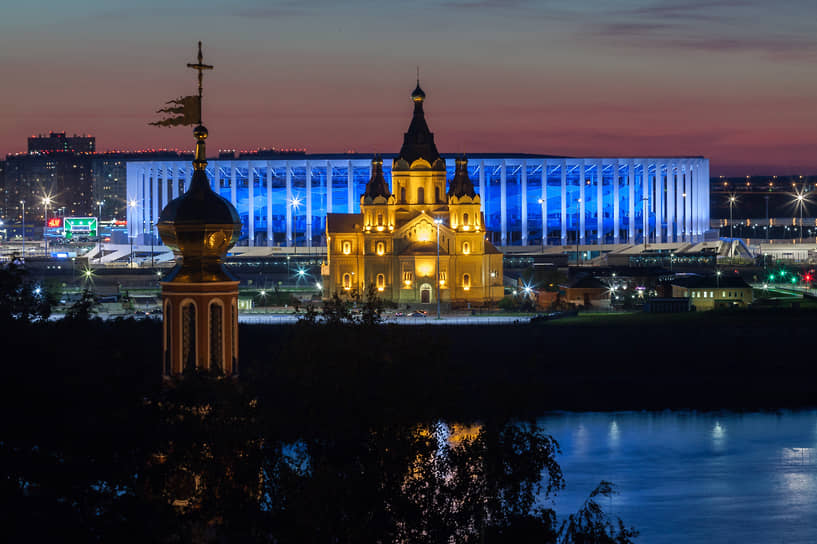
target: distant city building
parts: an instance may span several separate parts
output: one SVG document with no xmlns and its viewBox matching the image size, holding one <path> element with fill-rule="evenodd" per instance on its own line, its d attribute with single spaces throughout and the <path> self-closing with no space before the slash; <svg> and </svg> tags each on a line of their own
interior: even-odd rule
<svg viewBox="0 0 817 544">
<path fill-rule="evenodd" d="M 42 135 L 32 136 L 28 138 L 28 154 L 43 153 L 93 153 L 96 149 L 95 138 L 89 135 L 79 136 L 81 135 L 66 136 L 66 132 L 51 132 L 47 135 Z"/>
<path fill-rule="evenodd" d="M 672 282 L 672 297 L 677 298 L 681 297 L 688 298 L 692 306 L 698 310 L 709 310 L 723 308 L 745 307 L 752 304 L 754 288 L 739 276 L 725 274 L 721 276 L 711 275 L 704 276 L 694 275 L 684 275 L 676 277 Z"/>
</svg>

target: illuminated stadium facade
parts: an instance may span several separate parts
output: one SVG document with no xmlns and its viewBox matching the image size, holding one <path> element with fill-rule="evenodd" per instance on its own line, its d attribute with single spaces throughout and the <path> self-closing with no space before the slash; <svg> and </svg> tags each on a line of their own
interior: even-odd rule
<svg viewBox="0 0 817 544">
<path fill-rule="evenodd" d="M 468 173 L 480 198 L 489 238 L 498 247 L 585 244 L 635 244 L 648 243 L 701 241 L 709 226 L 709 160 L 702 157 L 638 158 L 573 158 L 526 154 L 468 154 Z M 206 172 L 214 190 L 237 207 L 242 223 L 240 246 L 325 247 L 326 213 L 360 213 L 360 199 L 370 178 L 372 154 L 303 154 L 269 159 L 251 158 L 209 159 Z M 189 161 L 136 161 L 127 163 L 128 231 L 136 243 L 150 243 L 151 231 L 159 244 L 155 226 L 163 206 L 186 190 L 193 172 Z M 454 177 L 454 155 L 444 155 L 449 182 Z M 384 154 L 384 175 L 391 188 L 391 155 Z"/>
</svg>

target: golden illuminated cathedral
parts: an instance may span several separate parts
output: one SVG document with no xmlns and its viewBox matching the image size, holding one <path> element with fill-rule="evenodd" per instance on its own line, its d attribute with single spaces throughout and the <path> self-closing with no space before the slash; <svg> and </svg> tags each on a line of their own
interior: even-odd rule
<svg viewBox="0 0 817 544">
<path fill-rule="evenodd" d="M 411 96 L 414 106 L 414 114 L 399 154 L 392 162 L 392 185 L 391 190 L 384 179 L 381 157 L 372 160 L 372 175 L 360 200 L 361 214 L 327 214 L 327 263 L 323 271 L 326 298 L 337 293 L 362 293 L 372 284 L 383 298 L 399 303 L 436 303 L 437 299 L 454 307 L 484 305 L 503 298 L 502 255 L 486 238 L 480 198 L 468 176 L 465 156 L 456 158 L 456 172 L 446 191 L 446 163 L 438 152 L 424 116 L 423 105 L 425 95 L 418 83 Z"/>
</svg>

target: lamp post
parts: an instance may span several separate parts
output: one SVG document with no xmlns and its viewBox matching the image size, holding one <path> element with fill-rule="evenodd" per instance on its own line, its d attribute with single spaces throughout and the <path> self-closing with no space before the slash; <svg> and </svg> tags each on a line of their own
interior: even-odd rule
<svg viewBox="0 0 817 544">
<path fill-rule="evenodd" d="M 133 224 L 133 216 L 135 212 L 135 208 L 137 203 L 135 199 L 131 199 L 128 203 L 128 205 L 131 211 L 130 215 L 128 219 L 128 229 L 130 245 L 129 262 L 129 267 L 132 268 L 133 262 L 133 240 L 136 234 L 132 234 L 132 229 L 135 229 L 135 224 Z"/>
<path fill-rule="evenodd" d="M 51 203 L 51 199 L 49 196 L 45 196 L 42 200 L 44 206 L 45 216 L 44 239 L 44 249 L 46 257 L 48 256 L 48 241 L 47 237 L 48 221 L 49 221 L 48 216 L 48 207 Z"/>
<path fill-rule="evenodd" d="M 802 244 L 803 233 L 802 229 L 803 217 L 803 210 L 805 203 L 805 192 L 798 192 L 795 197 L 795 204 L 797 208 L 799 208 L 800 215 L 799 236 L 799 240 Z"/>
<path fill-rule="evenodd" d="M 545 249 L 547 237 L 547 226 L 546 217 L 544 211 L 544 206 L 546 202 L 544 198 L 539 198 L 538 203 L 540 204 L 542 219 L 542 241 L 541 245 L 543 254 Z"/>
<path fill-rule="evenodd" d="M 103 201 L 97 201 L 96 203 L 98 207 L 97 228 L 97 234 L 99 250 L 99 256 L 98 260 L 99 264 L 102 264 L 103 254 L 102 241 L 101 228 L 101 224 L 102 216 L 101 218 L 102 211 Z"/>
<path fill-rule="evenodd" d="M 20 202 L 22 206 L 22 248 L 23 258 L 25 258 L 25 200 L 21 200 Z"/>
<path fill-rule="evenodd" d="M 441 305 L 440 301 L 441 295 L 441 285 L 440 262 L 440 242 L 439 238 L 440 232 L 440 225 L 443 220 L 438 218 L 434 220 L 436 227 L 436 236 L 437 240 L 436 245 L 436 268 L 437 282 L 436 286 L 437 302 L 437 320 L 441 319 Z"/>
<path fill-rule="evenodd" d="M 293 253 L 297 255 L 297 231 L 296 227 L 297 221 L 297 212 L 299 207 L 301 203 L 300 198 L 296 196 L 290 200 L 290 205 L 294 212 L 292 217 L 293 247 Z"/>
<path fill-rule="evenodd" d="M 578 209 L 577 212 L 577 217 L 576 240 L 576 259 L 577 267 L 580 266 L 580 253 L 579 249 L 580 239 L 580 235 L 579 231 L 580 225 L 580 219 L 578 216 Z M 579 208 L 582 201 L 579 197 L 576 202 Z"/>
<path fill-rule="evenodd" d="M 730 195 L 729 200 L 729 204 L 730 216 L 729 220 L 730 234 L 730 250 L 729 254 L 732 259 L 734 250 L 733 235 L 733 209 L 736 199 L 735 195 Z"/>
</svg>

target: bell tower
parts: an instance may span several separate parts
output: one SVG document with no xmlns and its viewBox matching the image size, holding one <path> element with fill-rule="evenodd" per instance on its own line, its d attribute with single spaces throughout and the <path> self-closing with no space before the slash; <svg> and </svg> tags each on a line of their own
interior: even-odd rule
<svg viewBox="0 0 817 544">
<path fill-rule="evenodd" d="M 196 142 L 193 176 L 188 191 L 167 205 L 161 213 L 157 227 L 163 242 L 173 250 L 178 263 L 161 284 L 163 304 L 163 374 L 166 378 L 179 375 L 188 370 L 209 370 L 219 372 L 226 376 L 238 374 L 238 338 L 237 317 L 238 281 L 222 264 L 227 252 L 238 240 L 241 227 L 239 215 L 232 204 L 212 191 L 205 170 L 207 164 L 205 145 L 208 132 L 201 122 L 201 70 L 213 68 L 202 63 L 201 46 L 199 42 L 198 64 L 187 66 L 199 70 L 198 123 L 193 132 Z"/>
</svg>

